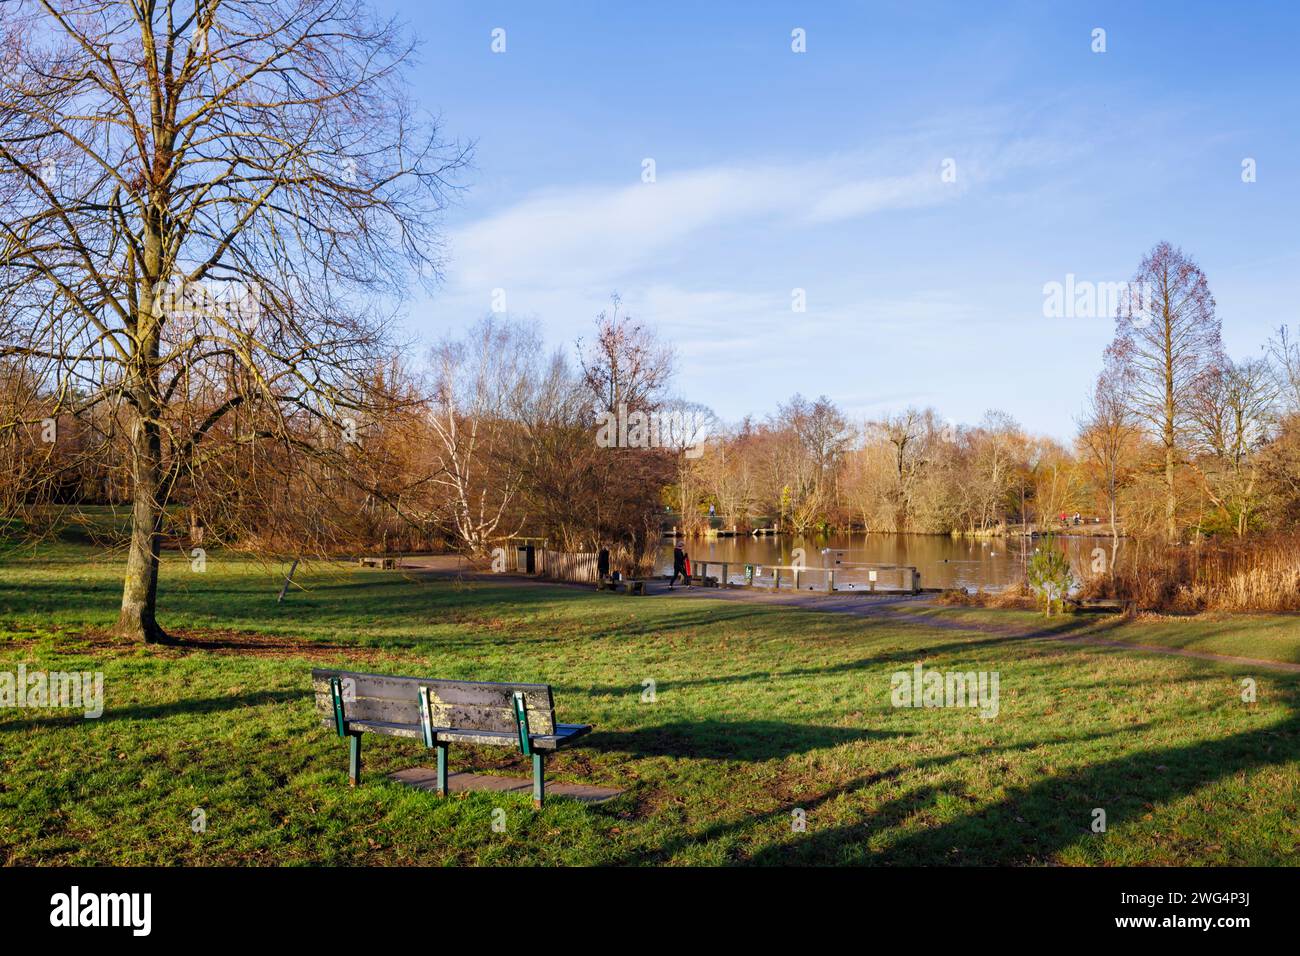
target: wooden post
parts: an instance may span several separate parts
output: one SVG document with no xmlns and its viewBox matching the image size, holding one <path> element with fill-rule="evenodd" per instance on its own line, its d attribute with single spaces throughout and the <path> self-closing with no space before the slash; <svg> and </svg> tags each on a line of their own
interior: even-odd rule
<svg viewBox="0 0 1300 956">
<path fill-rule="evenodd" d="M 834 570 L 832 569 L 827 571 L 827 582 L 826 589 L 828 593 L 833 593 L 834 589 Z"/>
<path fill-rule="evenodd" d="M 535 808 L 541 809 L 544 801 L 544 757 L 542 751 L 534 751 L 532 755 L 533 761 L 533 800 Z"/>
<path fill-rule="evenodd" d="M 774 568 L 774 590 L 779 592 L 780 585 L 780 581 L 781 573 L 780 568 Z"/>
<path fill-rule="evenodd" d="M 288 573 L 285 578 L 284 582 L 277 599 L 277 604 L 282 603 L 295 572 L 299 564 L 300 558 L 295 558 Z"/>
<path fill-rule="evenodd" d="M 361 775 L 361 733 L 349 733 L 349 782 L 351 786 L 359 786 Z"/>
<path fill-rule="evenodd" d="M 801 568 L 795 567 L 793 571 L 794 584 L 794 588 L 797 592 L 800 588 Z"/>
</svg>

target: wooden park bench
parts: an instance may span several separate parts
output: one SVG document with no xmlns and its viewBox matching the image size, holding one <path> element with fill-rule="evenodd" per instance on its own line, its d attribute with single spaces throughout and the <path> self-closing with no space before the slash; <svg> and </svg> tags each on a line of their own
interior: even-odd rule
<svg viewBox="0 0 1300 956">
<path fill-rule="evenodd" d="M 1096 612 L 1131 613 L 1136 607 L 1135 601 L 1115 598 L 1065 598 L 1063 602 L 1077 612 Z"/>
<path fill-rule="evenodd" d="M 643 595 L 645 591 L 645 581 L 641 579 L 624 578 L 617 580 L 606 578 L 597 583 L 597 590 L 608 590 L 616 593 L 620 591 L 628 595 Z"/>
<path fill-rule="evenodd" d="M 378 567 L 383 570 L 390 570 L 395 568 L 396 564 L 396 559 L 392 557 L 382 556 L 363 556 L 358 559 L 360 566 Z"/>
<path fill-rule="evenodd" d="M 544 797 L 544 755 L 569 745 L 592 730 L 591 725 L 556 723 L 551 685 L 544 684 L 482 682 L 394 676 L 321 669 L 312 669 L 313 687 L 321 723 L 349 741 L 349 782 L 355 786 L 361 781 L 361 734 L 370 733 L 414 739 L 437 751 L 437 794 L 447 795 L 447 747 L 452 743 L 518 747 L 523 755 L 532 757 L 534 805 L 541 808 Z"/>
</svg>

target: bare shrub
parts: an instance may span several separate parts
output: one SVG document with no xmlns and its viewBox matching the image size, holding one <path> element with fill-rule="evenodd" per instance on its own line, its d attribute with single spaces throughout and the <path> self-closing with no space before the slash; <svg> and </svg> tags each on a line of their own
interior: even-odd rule
<svg viewBox="0 0 1300 956">
<path fill-rule="evenodd" d="M 1230 611 L 1271 612 L 1300 611 L 1300 536 L 1274 536 L 1173 547 L 1154 547 L 1147 543 L 1135 543 L 1130 559 L 1109 575 L 1095 575 L 1084 579 L 1080 593 L 1082 597 L 1130 599 L 1140 610 L 1173 612 Z"/>
</svg>

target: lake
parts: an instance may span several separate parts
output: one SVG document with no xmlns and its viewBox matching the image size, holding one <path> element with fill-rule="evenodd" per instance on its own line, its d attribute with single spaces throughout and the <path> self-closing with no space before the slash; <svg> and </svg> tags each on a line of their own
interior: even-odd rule
<svg viewBox="0 0 1300 956">
<path fill-rule="evenodd" d="M 999 589 L 1024 579 L 1025 560 L 1037 548 L 1050 546 L 1045 538 L 1016 537 L 979 539 L 932 535 L 906 535 L 886 533 L 854 533 L 827 535 L 788 535 L 757 537 L 750 536 L 679 539 L 693 562 L 705 560 L 734 562 L 737 566 L 728 570 L 733 581 L 740 581 L 744 564 L 765 565 L 791 565 L 794 548 L 804 548 L 806 567 L 824 567 L 823 549 L 844 551 L 843 562 L 904 565 L 918 567 L 922 587 Z M 1077 577 L 1091 565 L 1093 550 L 1100 547 L 1109 555 L 1111 538 L 1082 535 L 1053 538 L 1051 544 L 1069 555 Z M 674 540 L 665 538 L 659 557 L 662 573 L 671 574 Z M 810 582 L 820 583 L 821 575 L 810 575 Z M 1119 551 L 1123 555 L 1124 545 L 1122 538 Z"/>
</svg>

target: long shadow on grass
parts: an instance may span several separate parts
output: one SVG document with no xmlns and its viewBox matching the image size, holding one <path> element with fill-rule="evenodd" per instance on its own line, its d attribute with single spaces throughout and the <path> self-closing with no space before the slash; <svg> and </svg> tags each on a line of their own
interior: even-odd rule
<svg viewBox="0 0 1300 956">
<path fill-rule="evenodd" d="M 1300 761 L 1300 716 L 1292 715 L 1281 723 L 1219 739 L 1182 746 L 1133 753 L 1012 791 L 997 805 L 904 837 L 876 855 L 866 849 L 866 839 L 882 825 L 877 821 L 819 830 L 810 822 L 807 835 L 795 845 L 765 848 L 752 859 L 753 863 L 805 864 L 843 862 L 859 864 L 1031 864 L 1051 861 L 1052 856 L 1080 839 L 1107 839 L 1090 831 L 1094 808 L 1104 808 L 1109 829 L 1234 774 Z"/>
<path fill-rule="evenodd" d="M 86 718 L 80 710 L 72 710 L 49 716 L 0 723 L 0 732 L 20 731 L 38 728 L 61 728 L 78 725 L 88 725 L 125 720 L 151 720 L 181 715 L 195 716 L 243 708 L 290 702 L 302 702 L 305 694 L 300 690 L 271 691 L 267 690 L 216 698 L 186 699 L 160 704 L 113 707 L 110 700 L 106 702 L 104 713 L 98 718 Z"/>
<path fill-rule="evenodd" d="M 896 731 L 887 732 L 760 720 L 735 722 L 711 720 L 677 722 L 633 731 L 593 732 L 587 740 L 590 749 L 628 754 L 639 757 L 666 756 L 684 759 L 701 759 L 763 761 L 858 742 L 907 736 Z"/>
<path fill-rule="evenodd" d="M 929 770 L 974 757 L 990 757 L 1033 750 L 1043 744 L 1078 744 L 1131 733 L 1149 726 L 1145 724 L 1113 731 L 1095 732 L 1069 738 L 985 746 L 972 751 L 960 751 L 927 758 L 864 775 L 819 794 L 805 794 L 786 800 L 772 810 L 746 814 L 738 820 L 715 823 L 701 831 L 686 830 L 659 846 L 634 853 L 614 862 L 618 865 L 658 864 L 668 861 L 685 848 L 763 826 L 777 826 L 787 833 L 794 809 L 803 810 L 810 832 L 814 832 L 816 810 L 824 805 L 868 787 L 896 779 L 905 773 Z M 859 826 L 837 828 L 836 833 L 848 834 L 846 839 L 863 843 L 874 832 L 886 830 L 911 815 L 932 805 L 942 793 L 962 794 L 956 785 L 931 786 L 927 785 L 912 790 L 874 809 L 870 821 Z M 862 862 L 846 859 L 844 841 L 821 838 L 815 848 L 808 849 L 808 838 L 801 836 L 797 846 L 784 845 L 764 852 L 750 861 L 755 863 L 828 862 Z"/>
<path fill-rule="evenodd" d="M 1054 628 L 1050 631 L 1038 630 L 927 644 L 915 643 L 885 652 L 825 666 L 755 671 L 736 674 L 711 675 L 692 678 L 658 680 L 656 686 L 659 693 L 674 689 L 810 677 L 819 677 L 868 669 L 880 665 L 911 664 L 935 656 L 967 652 L 988 647 L 1032 642 L 1041 644 L 1044 638 L 1062 637 L 1080 630 L 1088 630 L 1088 636 L 1098 636 L 1119 625 L 1115 622 L 1097 626 L 1091 621 Z M 594 695 L 622 695 L 641 691 L 641 685 L 577 685 L 552 684 L 553 689 L 560 692 Z M 1061 644 L 1060 650 L 1077 653 L 1085 645 Z"/>
<path fill-rule="evenodd" d="M 656 681 L 656 693 L 663 693 L 675 689 L 775 681 L 794 678 L 819 677 L 865 670 L 877 665 L 907 663 L 925 659 L 929 655 L 967 650 L 985 645 L 1002 644 L 1015 639 L 1002 637 L 941 644 L 925 647 L 910 647 L 824 666 L 751 671 L 734 674 L 711 675 L 691 678 L 664 678 Z M 551 685 L 555 691 L 596 696 L 607 695 L 618 696 L 643 691 L 642 684 L 626 685 Z"/>
<path fill-rule="evenodd" d="M 584 616 L 584 626 L 596 632 L 582 635 L 584 641 L 592 642 L 606 640 L 626 641 L 630 639 L 649 635 L 662 636 L 675 632 L 687 631 L 741 621 L 752 616 L 748 613 L 722 616 L 706 612 L 682 612 L 644 622 L 616 619 L 592 621 L 591 615 Z M 520 628 L 527 628 L 528 633 L 520 637 L 504 637 L 495 632 L 485 629 L 482 622 L 471 619 L 462 623 L 473 631 L 465 637 L 440 637 L 435 641 L 415 642 L 420 645 L 434 643 L 438 649 L 482 648 L 486 642 L 494 646 L 518 644 L 540 647 L 548 643 L 567 643 L 574 639 L 571 622 L 529 621 L 520 623 Z"/>
</svg>

